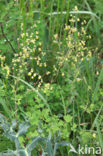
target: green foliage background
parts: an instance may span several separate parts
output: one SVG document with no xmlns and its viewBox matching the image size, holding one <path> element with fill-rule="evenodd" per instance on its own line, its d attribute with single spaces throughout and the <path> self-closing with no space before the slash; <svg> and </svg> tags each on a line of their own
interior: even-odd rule
<svg viewBox="0 0 103 156">
<path fill-rule="evenodd" d="M 60 155 L 65 156 L 72 156 L 74 153 L 69 153 L 70 147 L 70 142 L 77 149 L 78 144 L 85 145 L 92 145 L 96 147 L 98 142 L 103 151 L 103 111 L 102 107 L 103 95 L 103 4 L 102 0 L 78 0 L 53 0 L 49 1 L 45 0 L 16 0 L 18 1 L 10 0 L 0 0 L 0 27 L 2 23 L 5 36 L 3 34 L 1 28 L 0 35 L 0 152 L 10 149 L 14 152 L 17 144 L 14 140 L 15 146 L 10 133 L 10 126 L 12 127 L 13 121 L 16 121 L 16 125 L 15 130 L 11 132 L 16 134 L 20 129 L 19 123 L 23 122 L 31 124 L 27 129 L 27 133 L 21 126 L 22 135 L 18 136 L 18 141 L 23 149 L 23 153 L 26 145 L 31 143 L 33 137 L 37 137 L 45 138 L 45 142 L 35 143 L 35 148 L 32 147 L 32 156 L 45 155 L 47 151 L 48 156 Z M 8 125 L 8 132 L 2 125 L 6 117 Z M 56 143 L 61 147 L 53 153 L 53 149 L 51 146 L 55 147 Z M 15 50 L 15 51 L 10 47 L 10 43 Z M 75 19 L 75 22 L 71 22 L 72 19 Z M 8 137 L 11 141 L 5 138 Z M 66 31 L 66 26 L 68 27 Z"/>
</svg>

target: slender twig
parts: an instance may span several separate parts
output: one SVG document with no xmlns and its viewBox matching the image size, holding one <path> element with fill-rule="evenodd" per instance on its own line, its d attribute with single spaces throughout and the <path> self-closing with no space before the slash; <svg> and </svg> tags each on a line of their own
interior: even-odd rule
<svg viewBox="0 0 103 156">
<path fill-rule="evenodd" d="M 1 31 L 3 36 L 6 40 L 10 46 L 12 50 L 12 51 L 16 53 L 16 52 L 11 43 L 6 36 L 3 29 L 3 25 L 4 24 L 0 23 Z"/>
</svg>

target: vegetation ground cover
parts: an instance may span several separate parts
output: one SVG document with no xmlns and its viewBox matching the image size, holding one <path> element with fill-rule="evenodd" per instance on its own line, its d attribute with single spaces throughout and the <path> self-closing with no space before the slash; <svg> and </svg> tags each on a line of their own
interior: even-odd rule
<svg viewBox="0 0 103 156">
<path fill-rule="evenodd" d="M 102 0 L 90 0 L 92 1 L 84 0 L 54 0 L 49 1 L 43 0 L 1 0 L 0 3 L 0 155 L 15 156 L 46 156 L 64 156 L 87 155 L 102 155 L 103 151 L 103 89 L 103 20 L 103 4 Z M 82 151 L 78 151 L 79 144 L 84 147 Z M 93 147 L 90 152 L 89 147 Z M 97 146 L 100 149 L 97 151 Z"/>
</svg>

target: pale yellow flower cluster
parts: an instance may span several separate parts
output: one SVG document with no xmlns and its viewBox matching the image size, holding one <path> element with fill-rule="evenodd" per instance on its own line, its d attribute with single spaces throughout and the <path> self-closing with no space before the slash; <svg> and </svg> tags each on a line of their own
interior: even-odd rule
<svg viewBox="0 0 103 156">
<path fill-rule="evenodd" d="M 4 74 L 4 71 L 6 75 L 6 79 L 8 79 L 10 72 L 10 68 L 9 67 L 5 62 L 6 57 L 1 55 L 0 56 L 0 66 L 3 71 Z"/>
<path fill-rule="evenodd" d="M 5 66 L 4 65 L 5 60 L 5 56 L 0 55 L 0 57 L 1 67 Z"/>
<path fill-rule="evenodd" d="M 10 70 L 8 66 L 7 65 L 2 69 L 6 70 L 6 77 L 8 80 L 9 73 L 10 75 Z"/>
<path fill-rule="evenodd" d="M 82 21 L 82 25 L 80 29 L 77 29 L 75 22 L 80 22 L 80 19 L 72 15 L 70 15 L 70 20 L 68 21 L 72 24 L 68 25 L 65 25 L 64 30 L 66 34 L 65 40 L 65 44 L 64 51 L 60 52 L 58 52 L 58 56 L 56 58 L 58 61 L 58 66 L 53 66 L 55 73 L 56 76 L 58 71 L 60 71 L 61 72 L 61 76 L 64 77 L 66 73 L 62 72 L 63 70 L 61 70 L 63 66 L 67 66 L 68 62 L 70 66 L 75 70 L 76 66 L 79 66 L 86 58 L 87 62 L 92 56 L 92 53 L 88 48 L 86 45 L 86 39 L 91 39 L 91 36 L 89 35 L 87 35 L 85 28 L 86 27 L 82 26 L 86 24 L 86 20 Z M 58 40 L 58 34 L 56 34 L 55 33 L 54 38 L 55 43 L 59 43 L 57 42 Z M 77 11 L 78 9 L 76 6 L 74 10 Z M 82 79 L 80 79 L 78 77 L 77 82 L 78 82 Z M 80 26 L 80 23 L 79 24 Z"/>
<path fill-rule="evenodd" d="M 15 56 L 12 61 L 13 66 L 13 70 L 18 74 L 21 76 L 23 75 L 27 76 L 32 80 L 38 82 L 38 87 L 40 87 L 42 82 L 43 82 L 43 76 L 42 72 L 43 70 L 45 71 L 45 75 L 49 75 L 50 73 L 47 68 L 48 68 L 47 63 L 45 58 L 46 52 L 43 51 L 42 44 L 40 37 L 40 33 L 38 29 L 38 24 L 40 24 L 40 23 L 39 19 L 38 21 L 35 21 L 35 24 L 29 29 L 32 30 L 25 33 L 21 33 L 20 38 L 17 39 L 19 43 L 21 48 L 19 53 L 16 53 Z M 21 24 L 21 31 L 23 31 L 23 24 Z"/>
<path fill-rule="evenodd" d="M 50 83 L 46 83 L 45 85 L 44 83 L 43 91 L 47 96 L 51 93 L 50 92 L 53 88 Z"/>
<path fill-rule="evenodd" d="M 76 28 L 73 26 L 69 27 L 71 26 L 66 25 L 65 28 L 65 30 L 67 31 L 66 44 L 67 48 L 68 46 L 68 52 L 66 53 L 66 57 L 63 59 L 61 60 L 69 61 L 67 60 L 71 60 L 75 63 L 81 63 L 81 60 L 82 62 L 85 58 L 86 57 L 88 61 L 91 56 L 92 58 L 92 52 L 89 50 L 88 49 L 86 45 L 86 41 L 82 39 L 85 38 L 90 38 L 90 34 L 88 37 L 86 34 L 86 30 L 85 32 L 84 26 L 83 28 L 82 26 L 80 31 Z M 83 22 L 86 23 L 86 21 Z"/>
</svg>

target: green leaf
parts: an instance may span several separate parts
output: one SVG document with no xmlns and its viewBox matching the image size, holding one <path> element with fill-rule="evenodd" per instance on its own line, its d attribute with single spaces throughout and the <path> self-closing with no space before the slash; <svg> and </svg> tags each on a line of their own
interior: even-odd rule
<svg viewBox="0 0 103 156">
<path fill-rule="evenodd" d="M 28 129 L 30 125 L 24 122 L 21 124 L 20 123 L 18 134 L 17 132 L 17 136 L 20 136 L 27 132 Z"/>
<path fill-rule="evenodd" d="M 48 156 L 52 156 L 53 152 L 51 141 L 51 134 L 49 134 L 46 145 L 46 151 L 47 149 Z"/>
<path fill-rule="evenodd" d="M 73 117 L 69 115 L 65 115 L 67 116 L 64 116 L 64 120 L 69 123 L 71 122 Z"/>
<path fill-rule="evenodd" d="M 39 144 L 37 143 L 43 139 L 41 137 L 37 137 L 35 138 L 34 138 L 32 142 L 26 146 L 28 153 L 32 153 L 30 152 Z"/>
</svg>

